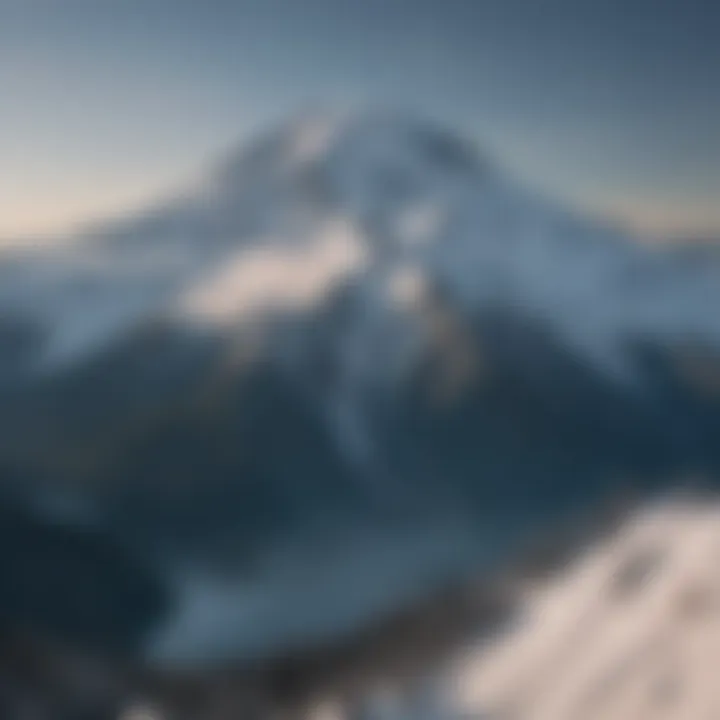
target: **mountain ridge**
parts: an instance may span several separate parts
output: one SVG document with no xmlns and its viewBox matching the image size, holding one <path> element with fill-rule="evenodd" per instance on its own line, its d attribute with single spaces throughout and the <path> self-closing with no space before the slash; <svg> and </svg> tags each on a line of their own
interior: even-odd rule
<svg viewBox="0 0 720 720">
<path fill-rule="evenodd" d="M 368 117 L 316 125 L 291 122 L 232 161 L 196 192 L 137 218 L 106 226 L 57 248 L 16 252 L 0 268 L 0 369 L 0 492 L 22 488 L 32 523 L 68 524 L 61 508 L 77 507 L 105 541 L 149 562 L 156 581 L 174 600 L 172 611 L 137 642 L 142 662 L 202 664 L 212 658 L 278 652 L 285 642 L 330 642 L 438 587 L 498 562 L 531 532 L 631 484 L 648 493 L 660 492 L 685 474 L 719 475 L 720 406 L 711 381 L 720 371 L 720 321 L 712 309 L 719 293 L 717 265 L 675 249 L 652 248 L 564 211 L 518 188 L 453 136 L 418 123 Z M 396 566 L 385 568 L 381 542 L 358 566 L 359 591 L 337 585 L 339 567 L 325 557 L 334 539 L 355 559 L 362 534 L 385 538 Z M 35 631 L 82 644 L 75 619 L 58 618 L 50 609 L 34 618 Z M 313 596 L 284 564 L 304 562 L 326 568 Z M 429 546 L 422 541 L 422 524 L 444 528 L 451 519 L 459 528 L 457 537 L 439 530 Z M 91 602 L 93 573 L 76 577 L 78 605 Z M 254 573 L 268 581 L 267 610 L 257 598 L 242 617 L 245 600 L 263 586 Z M 0 591 L 0 622 L 13 623 L 17 605 Z M 336 617 L 324 631 L 317 610 L 333 600 Z M 17 572 L 17 556 L 0 550 L 0 571 Z M 293 545 L 307 557 L 272 561 Z M 35 573 L 49 562 L 38 539 Z M 305 599 L 290 609 L 282 594 Z M 288 572 L 287 587 L 272 579 Z"/>
</svg>

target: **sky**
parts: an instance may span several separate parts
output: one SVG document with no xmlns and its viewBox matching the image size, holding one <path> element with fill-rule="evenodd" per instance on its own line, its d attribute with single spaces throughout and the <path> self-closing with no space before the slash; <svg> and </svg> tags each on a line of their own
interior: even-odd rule
<svg viewBox="0 0 720 720">
<path fill-rule="evenodd" d="M 711 0 L 0 0 L 0 238 L 60 231 L 84 221 L 122 213 L 168 195 L 208 169 L 216 158 L 287 116 L 311 107 L 346 108 L 383 105 L 432 118 L 469 137 L 518 179 L 566 203 L 657 234 L 720 235 L 720 2 Z"/>
</svg>

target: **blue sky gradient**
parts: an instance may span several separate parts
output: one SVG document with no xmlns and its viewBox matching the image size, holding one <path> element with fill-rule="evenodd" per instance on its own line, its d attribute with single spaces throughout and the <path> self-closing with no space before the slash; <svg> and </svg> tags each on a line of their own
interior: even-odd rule
<svg viewBox="0 0 720 720">
<path fill-rule="evenodd" d="M 720 234 L 720 3 L 709 0 L 0 0 L 0 236 L 59 229 L 84 219 L 124 211 L 181 186 L 229 148 L 248 139 L 267 124 L 309 106 L 388 104 L 432 117 L 470 136 L 518 177 L 567 202 L 663 233 Z"/>
</svg>

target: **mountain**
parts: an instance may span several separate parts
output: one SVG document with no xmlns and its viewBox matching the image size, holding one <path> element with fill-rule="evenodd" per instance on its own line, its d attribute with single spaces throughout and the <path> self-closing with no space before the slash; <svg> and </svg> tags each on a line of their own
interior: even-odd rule
<svg viewBox="0 0 720 720">
<path fill-rule="evenodd" d="M 467 142 L 428 122 L 382 114 L 301 117 L 273 130 L 180 197 L 133 217 L 102 223 L 47 247 L 7 250 L 0 268 L 0 480 L 3 495 L 0 624 L 71 646 L 163 668 L 272 657 L 293 648 L 336 642 L 431 593 L 496 565 L 544 527 L 628 489 L 654 494 L 691 475 L 713 482 L 720 472 L 720 265 L 713 249 L 698 255 L 673 246 L 656 247 L 566 211 L 514 183 Z M 121 615 L 102 587 L 123 600 Z"/>
</svg>

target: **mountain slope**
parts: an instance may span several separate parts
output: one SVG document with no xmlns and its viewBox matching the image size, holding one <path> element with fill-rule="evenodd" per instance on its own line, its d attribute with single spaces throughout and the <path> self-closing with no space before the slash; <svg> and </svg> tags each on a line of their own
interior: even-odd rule
<svg viewBox="0 0 720 720">
<path fill-rule="evenodd" d="M 720 396 L 715 392 L 720 371 L 719 264 L 713 250 L 701 258 L 675 249 L 655 249 L 564 212 L 514 185 L 465 143 L 430 125 L 387 115 L 352 118 L 302 118 L 268 134 L 183 198 L 136 217 L 99 226 L 50 248 L 16 251 L 0 265 L 0 479 L 26 513 L 25 527 L 89 523 L 98 544 L 121 548 L 131 565 L 139 558 L 172 601 L 163 618 L 142 616 L 135 653 L 146 662 L 174 665 L 270 654 L 289 646 L 333 641 L 434 590 L 497 562 L 541 527 L 631 485 L 653 493 L 687 473 L 716 478 L 720 464 Z M 31 631 L 82 645 L 88 642 L 71 618 L 53 612 L 53 596 L 36 590 L 48 607 L 34 617 Z M 70 563 L 67 572 L 82 607 L 97 580 L 91 570 L 75 576 Z M 0 551 L 0 569 L 17 572 L 13 542 L 31 548 L 25 528 Z M 15 624 L 17 602 L 0 593 L 0 621 Z M 53 558 L 41 545 L 27 565 L 41 576 Z M 297 568 L 316 568 L 311 584 Z"/>
</svg>

